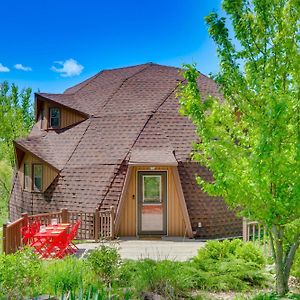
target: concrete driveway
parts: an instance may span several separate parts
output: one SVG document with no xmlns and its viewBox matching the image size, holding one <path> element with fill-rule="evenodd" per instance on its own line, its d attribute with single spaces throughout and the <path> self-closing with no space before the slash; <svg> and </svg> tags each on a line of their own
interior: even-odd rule
<svg viewBox="0 0 300 300">
<path fill-rule="evenodd" d="M 196 255 L 199 248 L 204 246 L 205 242 L 194 240 L 189 240 L 187 239 L 183 241 L 182 239 L 170 240 L 142 240 L 122 239 L 120 240 L 102 244 L 109 245 L 114 245 L 118 249 L 122 259 L 132 259 L 136 260 L 141 259 L 148 258 L 156 260 L 164 260 L 164 259 L 180 261 L 185 261 L 191 258 Z M 88 251 L 98 248 L 101 244 L 99 243 L 85 243 L 83 244 L 78 244 L 79 251 L 83 256 L 87 254 Z"/>
</svg>

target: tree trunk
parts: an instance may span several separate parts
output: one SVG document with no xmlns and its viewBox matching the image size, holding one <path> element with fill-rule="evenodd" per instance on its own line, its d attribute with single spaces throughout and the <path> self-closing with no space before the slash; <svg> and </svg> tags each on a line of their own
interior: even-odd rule
<svg viewBox="0 0 300 300">
<path fill-rule="evenodd" d="M 288 284 L 289 274 L 286 274 L 284 266 L 281 263 L 281 266 L 278 266 L 278 263 L 276 263 L 276 293 L 281 296 L 285 295 L 289 290 Z"/>
<path fill-rule="evenodd" d="M 299 233 L 297 236 L 294 243 L 284 251 L 283 243 L 284 235 L 284 230 L 282 226 L 274 226 L 270 233 L 270 237 L 273 255 L 275 263 L 276 273 L 276 293 L 281 296 L 285 295 L 289 291 L 288 284 L 289 277 L 291 268 L 297 248 L 299 247 Z"/>
</svg>

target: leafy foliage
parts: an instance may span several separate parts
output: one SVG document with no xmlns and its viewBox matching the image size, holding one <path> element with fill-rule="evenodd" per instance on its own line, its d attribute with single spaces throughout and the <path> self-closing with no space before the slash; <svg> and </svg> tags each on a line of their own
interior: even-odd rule
<svg viewBox="0 0 300 300">
<path fill-rule="evenodd" d="M 0 299 L 22 299 L 25 295 L 29 295 L 34 296 L 38 295 L 41 281 L 40 275 L 42 270 L 41 261 L 30 250 L 20 251 L 12 255 L 8 255 L 0 254 Z"/>
<path fill-rule="evenodd" d="M 263 272 L 264 260 L 259 250 L 240 241 L 239 240 L 219 242 L 208 242 L 193 260 L 185 262 L 179 262 L 166 260 L 156 261 L 148 259 L 136 261 L 121 261 L 114 247 L 103 246 L 96 251 L 92 252 L 88 258 L 80 260 L 74 257 L 68 257 L 62 260 L 41 261 L 29 250 L 13 254 L 0 256 L 0 298 L 17 299 L 36 296 L 42 294 L 56 296 L 62 299 L 137 299 L 150 294 L 157 294 L 167 299 L 177 299 L 181 297 L 190 298 L 196 290 L 213 291 L 245 290 L 251 287 L 263 287 L 267 278 Z M 250 257 L 243 257 L 247 250 Z"/>
<path fill-rule="evenodd" d="M 13 84 L 10 86 L 7 82 L 3 82 L 0 86 L 0 226 L 5 219 L 7 214 L 7 203 L 11 187 L 12 175 L 15 162 L 13 144 L 13 140 L 27 135 L 34 122 L 34 118 L 32 104 L 30 100 L 31 92 L 30 88 L 23 90 L 20 93 L 17 86 Z"/>
<path fill-rule="evenodd" d="M 284 294 L 287 290 L 287 280 L 295 251 L 300 243 L 300 207 L 299 203 L 300 193 L 300 53 L 299 25 L 300 17 L 300 2 L 295 0 L 265 0 L 259 1 L 223 0 L 223 8 L 231 22 L 234 35 L 230 35 L 225 18 L 213 13 L 206 17 L 210 35 L 216 44 L 220 65 L 220 72 L 214 77 L 225 97 L 204 97 L 199 91 L 197 81 L 199 74 L 195 67 L 187 64 L 184 76 L 188 82 L 181 86 L 180 99 L 182 113 L 189 116 L 195 125 L 201 142 L 195 145 L 193 157 L 212 172 L 214 180 L 210 182 L 198 175 L 197 182 L 209 195 L 222 196 L 229 206 L 248 219 L 259 221 L 268 228 L 277 269 L 277 288 Z"/>
<path fill-rule="evenodd" d="M 198 254 L 193 260 L 194 265 L 198 276 L 193 276 L 198 279 L 197 284 L 198 288 L 217 291 L 240 290 L 247 290 L 251 287 L 264 285 L 267 281 L 268 277 L 264 270 L 265 264 L 265 260 L 260 250 L 250 243 L 244 243 L 238 240 L 229 241 L 227 240 L 222 242 L 214 241 L 207 242 L 205 247 L 199 249 Z"/>
<path fill-rule="evenodd" d="M 0 156 L 0 160 L 5 158 L 10 162 L 11 166 L 14 166 L 14 154 L 12 141 L 20 137 L 26 136 L 33 124 L 34 118 L 32 106 L 31 101 L 30 103 L 31 90 L 30 88 L 23 90 L 20 93 L 17 86 L 13 84 L 10 86 L 7 82 L 3 82 L 0 86 Z"/>
<path fill-rule="evenodd" d="M 116 248 L 103 245 L 98 249 L 94 250 L 87 258 L 87 262 L 97 277 L 99 282 L 103 282 L 107 285 L 110 285 L 112 281 L 116 279 L 117 274 L 120 263 L 120 256 Z"/>
</svg>

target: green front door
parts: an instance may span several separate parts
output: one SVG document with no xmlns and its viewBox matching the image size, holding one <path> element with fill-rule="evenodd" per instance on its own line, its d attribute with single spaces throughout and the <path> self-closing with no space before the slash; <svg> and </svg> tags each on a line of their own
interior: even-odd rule
<svg viewBox="0 0 300 300">
<path fill-rule="evenodd" d="M 166 226 L 167 222 L 166 221 L 167 193 L 167 171 L 139 171 L 138 174 L 138 231 L 139 235 L 164 235 L 167 233 Z"/>
</svg>

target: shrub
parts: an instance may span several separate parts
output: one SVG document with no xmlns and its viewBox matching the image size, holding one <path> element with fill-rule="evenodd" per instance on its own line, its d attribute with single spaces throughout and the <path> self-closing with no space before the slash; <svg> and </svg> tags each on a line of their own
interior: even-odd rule
<svg viewBox="0 0 300 300">
<path fill-rule="evenodd" d="M 88 256 L 87 260 L 87 264 L 92 270 L 95 274 L 101 284 L 102 282 L 108 286 L 110 286 L 112 282 L 117 279 L 118 271 L 121 261 L 120 256 L 116 248 L 102 245 L 99 249 L 95 250 Z"/>
<path fill-rule="evenodd" d="M 71 293 L 71 297 L 75 297 L 79 290 L 81 290 L 83 285 L 83 272 L 84 266 L 83 262 L 73 257 L 67 257 L 62 260 L 50 261 L 45 262 L 44 267 L 44 274 L 43 279 L 44 293 L 52 295 L 61 296 L 67 293 Z"/>
<path fill-rule="evenodd" d="M 14 254 L 7 255 L 3 254 L 0 255 L 0 298 L 11 299 L 18 299 L 22 298 L 27 295 L 35 296 L 39 294 L 39 288 L 41 280 L 41 262 L 33 252 L 29 249 L 25 249 L 24 251 L 19 251 Z"/>
<path fill-rule="evenodd" d="M 198 254 L 192 261 L 192 266 L 189 271 L 193 274 L 193 278 L 197 278 L 197 288 L 217 291 L 240 290 L 247 290 L 251 286 L 261 286 L 266 282 L 267 276 L 264 270 L 265 264 L 265 260 L 260 250 L 250 243 L 244 243 L 240 240 L 226 240 L 221 242 L 215 241 L 209 241 L 204 247 L 199 249 Z"/>
</svg>

